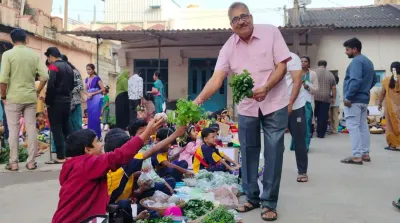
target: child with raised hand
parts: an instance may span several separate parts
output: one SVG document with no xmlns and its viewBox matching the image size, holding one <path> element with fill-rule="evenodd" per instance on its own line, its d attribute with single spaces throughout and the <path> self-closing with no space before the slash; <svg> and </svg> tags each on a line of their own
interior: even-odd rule
<svg viewBox="0 0 400 223">
<path fill-rule="evenodd" d="M 151 161 L 153 166 L 160 177 L 166 177 L 170 176 L 174 178 L 177 182 L 181 182 L 184 174 L 188 177 L 193 177 L 194 173 L 188 170 L 188 163 L 184 160 L 173 163 L 172 164 L 168 158 L 168 151 L 160 152 L 152 156 Z M 157 131 L 156 138 L 157 143 L 156 144 L 162 141 L 174 133 L 171 129 L 167 128 L 162 128 Z M 177 144 L 174 142 L 165 147 L 165 151 L 171 148 L 173 144 Z"/>
<path fill-rule="evenodd" d="M 215 130 L 211 128 L 204 128 L 201 133 L 204 144 L 199 148 L 196 151 L 194 155 L 193 166 L 194 173 L 198 173 L 200 169 L 205 169 L 210 172 L 221 171 L 232 171 L 240 169 L 240 165 L 232 160 L 226 155 L 224 153 L 219 151 L 216 147 L 217 146 L 216 141 L 216 134 L 217 134 Z M 235 167 L 230 166 L 226 161 L 235 165 Z"/>
<path fill-rule="evenodd" d="M 143 161 L 159 151 L 163 151 L 164 147 L 175 140 L 179 136 L 184 134 L 185 128 L 179 129 L 173 134 L 166 139 L 150 149 L 142 153 L 137 153 L 133 159 L 126 165 L 124 165 L 116 171 L 109 171 L 107 175 L 108 183 L 108 193 L 110 197 L 109 203 L 112 204 L 116 203 L 123 211 L 124 218 L 128 222 L 132 222 L 132 212 L 129 200 L 133 192 L 133 198 L 138 198 L 143 197 L 142 194 L 150 189 L 151 185 L 150 183 L 138 184 L 139 186 L 138 190 L 133 190 L 135 182 L 134 174 L 140 176 L 142 167 Z M 126 134 L 124 130 L 118 128 L 110 130 L 106 135 L 104 139 L 104 150 L 107 152 L 111 152 L 120 147 L 129 141 L 130 137 Z M 144 214 L 138 216 L 145 216 L 145 212 Z"/>
<path fill-rule="evenodd" d="M 87 129 L 79 130 L 72 133 L 66 140 L 67 147 L 66 151 L 67 157 L 70 157 L 63 165 L 59 178 L 61 187 L 59 194 L 59 200 L 58 207 L 53 217 L 52 223 L 76 223 L 94 215 L 102 215 L 106 214 L 106 207 L 109 200 L 106 176 L 109 170 L 116 170 L 126 164 L 128 164 L 143 145 L 145 140 L 149 138 L 164 122 L 161 118 L 160 120 L 152 120 L 142 134 L 131 139 L 120 148 L 115 149 L 113 152 L 103 153 L 102 144 L 97 137 L 94 131 Z"/>
</svg>

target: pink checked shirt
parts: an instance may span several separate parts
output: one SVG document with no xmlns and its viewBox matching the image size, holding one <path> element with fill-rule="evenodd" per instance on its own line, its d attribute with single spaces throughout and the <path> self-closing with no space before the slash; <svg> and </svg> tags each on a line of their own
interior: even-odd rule
<svg viewBox="0 0 400 223">
<path fill-rule="evenodd" d="M 198 139 L 194 142 L 189 142 L 184 149 L 180 154 L 179 161 L 186 160 L 188 164 L 188 169 L 193 169 L 193 165 L 192 160 L 193 160 L 193 156 L 196 151 L 202 144 L 202 140 Z"/>
<path fill-rule="evenodd" d="M 254 90 L 265 85 L 271 74 L 275 69 L 275 65 L 286 60 L 290 59 L 290 52 L 278 28 L 272 25 L 262 24 L 254 25 L 253 34 L 249 43 L 247 45 L 238 35 L 233 34 L 224 45 L 220 51 L 215 70 L 223 71 L 227 74 L 234 73 L 241 74 L 245 68 L 250 72 L 255 84 Z M 258 102 L 254 99 L 246 98 L 238 105 L 238 111 L 240 115 L 255 117 L 259 117 L 259 109 L 264 116 L 283 108 L 289 104 L 289 98 L 285 78 L 268 93 L 264 101 Z"/>
</svg>

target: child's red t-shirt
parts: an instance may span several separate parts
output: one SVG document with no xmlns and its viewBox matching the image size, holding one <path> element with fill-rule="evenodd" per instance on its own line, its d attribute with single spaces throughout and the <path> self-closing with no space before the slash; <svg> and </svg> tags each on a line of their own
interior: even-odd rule
<svg viewBox="0 0 400 223">
<path fill-rule="evenodd" d="M 112 152 L 106 153 L 99 156 L 87 155 L 78 156 L 66 161 L 62 168 L 59 179 L 61 187 L 59 194 L 60 197 L 57 210 L 53 216 L 52 223 L 77 223 L 91 216 L 106 214 L 106 207 L 109 201 L 107 185 L 107 179 L 106 175 L 109 170 L 116 170 L 123 165 L 128 163 L 143 146 L 143 140 L 139 137 L 134 137 L 120 148 L 116 149 Z"/>
</svg>

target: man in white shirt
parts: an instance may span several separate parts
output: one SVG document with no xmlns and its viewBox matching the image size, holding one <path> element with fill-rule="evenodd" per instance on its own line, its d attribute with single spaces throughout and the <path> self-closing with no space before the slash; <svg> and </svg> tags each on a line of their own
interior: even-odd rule
<svg viewBox="0 0 400 223">
<path fill-rule="evenodd" d="M 143 80 L 140 76 L 142 71 L 138 71 L 130 77 L 128 81 L 128 94 L 129 98 L 130 114 L 130 121 L 136 119 L 137 115 L 137 106 L 141 105 L 141 100 L 143 97 Z"/>
<path fill-rule="evenodd" d="M 294 150 L 296 154 L 296 159 L 298 171 L 298 176 L 297 181 L 303 183 L 308 181 L 307 171 L 308 165 L 308 158 L 306 142 L 306 124 L 305 107 L 306 101 L 304 92 L 305 90 L 302 84 L 302 73 L 301 60 L 295 53 L 291 53 L 292 60 L 287 63 L 287 72 L 285 76 L 289 94 L 290 98 L 288 107 L 289 113 L 288 127 L 292 137 L 291 150 Z"/>
</svg>

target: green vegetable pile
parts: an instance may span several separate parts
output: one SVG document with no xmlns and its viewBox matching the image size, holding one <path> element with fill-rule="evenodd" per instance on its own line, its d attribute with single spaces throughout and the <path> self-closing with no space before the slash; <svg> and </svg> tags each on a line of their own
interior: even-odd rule
<svg viewBox="0 0 400 223">
<path fill-rule="evenodd" d="M 222 205 L 214 210 L 204 218 L 201 222 L 202 223 L 236 223 L 236 222 L 232 213 L 228 212 Z"/>
<path fill-rule="evenodd" d="M 0 147 L 0 164 L 8 163 L 9 161 L 10 151 L 9 146 L 7 143 L 4 149 L 1 149 Z M 26 149 L 21 146 L 20 145 L 18 152 L 18 158 L 19 162 L 24 162 L 27 160 L 28 156 L 28 154 L 27 149 Z"/>
<path fill-rule="evenodd" d="M 254 86 L 254 81 L 251 77 L 250 73 L 245 69 L 242 74 L 237 74 L 232 77 L 232 82 L 228 84 L 232 87 L 233 100 L 235 104 L 239 104 L 239 102 L 243 100 L 246 97 L 252 97 L 253 94 L 252 89 Z"/>
<path fill-rule="evenodd" d="M 140 220 L 136 222 L 140 223 L 173 223 L 172 218 L 168 217 L 162 217 L 164 218 L 160 218 L 148 220 Z"/>
<path fill-rule="evenodd" d="M 172 114 L 168 116 L 168 122 L 171 123 L 175 124 L 178 126 L 186 126 L 190 124 L 191 123 L 196 123 L 203 119 L 204 117 L 205 111 L 197 105 L 190 101 L 183 99 L 179 99 L 177 103 L 177 108 L 174 115 Z"/>
<path fill-rule="evenodd" d="M 184 216 L 186 216 L 190 220 L 194 220 L 208 213 L 212 210 L 213 210 L 214 206 L 212 202 L 204 200 L 192 199 L 187 202 L 184 209 Z"/>
</svg>

